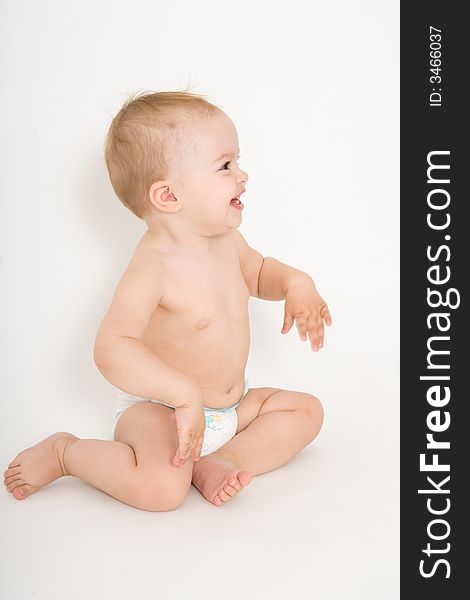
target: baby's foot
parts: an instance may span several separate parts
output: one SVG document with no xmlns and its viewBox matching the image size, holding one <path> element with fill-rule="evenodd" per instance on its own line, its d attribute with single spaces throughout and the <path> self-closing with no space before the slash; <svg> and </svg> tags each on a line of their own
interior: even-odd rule
<svg viewBox="0 0 470 600">
<path fill-rule="evenodd" d="M 228 459 L 220 457 L 215 453 L 202 457 L 198 461 L 194 463 L 192 482 L 205 498 L 215 505 L 219 506 L 228 501 L 251 482 L 252 477 L 248 472 L 241 469 Z"/>
<path fill-rule="evenodd" d="M 58 432 L 46 438 L 37 444 L 20 452 L 10 464 L 8 469 L 4 473 L 4 484 L 16 499 L 20 500 L 25 498 L 56 479 L 67 474 L 64 465 L 63 456 L 66 446 L 73 440 L 80 439 L 70 433 Z"/>
</svg>

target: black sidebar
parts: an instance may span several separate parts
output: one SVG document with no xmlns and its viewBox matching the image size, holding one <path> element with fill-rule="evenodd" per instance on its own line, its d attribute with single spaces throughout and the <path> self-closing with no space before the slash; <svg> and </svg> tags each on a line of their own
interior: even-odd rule
<svg viewBox="0 0 470 600">
<path fill-rule="evenodd" d="M 470 264 L 470 194 L 468 188 L 470 175 L 469 64 L 470 24 L 463 16 L 464 3 L 431 1 L 401 2 L 401 256 L 401 589 L 401 599 L 461 599 L 470 596 L 470 539 L 467 534 L 470 500 L 465 491 L 470 479 L 470 422 L 468 415 L 470 376 L 470 345 L 468 319 Z"/>
</svg>

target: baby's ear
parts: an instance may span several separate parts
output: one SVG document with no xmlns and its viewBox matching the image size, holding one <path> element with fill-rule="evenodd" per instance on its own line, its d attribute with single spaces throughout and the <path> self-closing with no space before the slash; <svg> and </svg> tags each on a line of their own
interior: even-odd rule
<svg viewBox="0 0 470 600">
<path fill-rule="evenodd" d="M 149 198 L 152 204 L 158 209 L 164 212 L 168 212 L 173 213 L 179 211 L 182 205 L 170 190 L 170 182 L 158 181 L 151 185 L 149 192 Z"/>
</svg>

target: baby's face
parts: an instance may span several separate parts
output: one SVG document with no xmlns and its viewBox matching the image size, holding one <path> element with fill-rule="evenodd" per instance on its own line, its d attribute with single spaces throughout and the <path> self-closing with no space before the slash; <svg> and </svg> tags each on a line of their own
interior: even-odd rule
<svg viewBox="0 0 470 600">
<path fill-rule="evenodd" d="M 188 147 L 181 159 L 179 171 L 180 175 L 175 185 L 175 195 L 182 203 L 182 215 L 192 223 L 201 235 L 221 235 L 239 226 L 242 220 L 243 206 L 231 201 L 243 192 L 249 175 L 238 167 L 239 146 L 237 132 L 233 123 L 224 112 L 207 118 L 200 122 L 194 122 L 191 127 Z"/>
</svg>

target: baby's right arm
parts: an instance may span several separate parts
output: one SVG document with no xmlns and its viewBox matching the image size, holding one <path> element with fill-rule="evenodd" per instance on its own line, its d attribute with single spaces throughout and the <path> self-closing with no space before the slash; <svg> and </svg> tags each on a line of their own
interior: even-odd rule
<svg viewBox="0 0 470 600">
<path fill-rule="evenodd" d="M 118 388 L 133 395 L 157 399 L 176 407 L 202 404 L 201 390 L 197 382 L 185 374 L 169 366 L 150 350 L 143 342 L 143 336 L 151 317 L 163 296 L 163 289 L 157 266 L 133 259 L 118 284 L 111 304 L 98 330 L 94 348 L 94 362 L 105 378 Z"/>
</svg>

